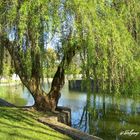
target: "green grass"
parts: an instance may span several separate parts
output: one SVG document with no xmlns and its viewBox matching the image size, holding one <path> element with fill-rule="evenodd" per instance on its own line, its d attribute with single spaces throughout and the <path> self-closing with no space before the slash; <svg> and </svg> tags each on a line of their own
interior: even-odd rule
<svg viewBox="0 0 140 140">
<path fill-rule="evenodd" d="M 37 112 L 24 110 L 22 109 L 12 108 L 0 107 L 0 140 L 73 140 L 67 136 L 60 133 L 41 123 L 35 120 L 41 115 Z"/>
</svg>

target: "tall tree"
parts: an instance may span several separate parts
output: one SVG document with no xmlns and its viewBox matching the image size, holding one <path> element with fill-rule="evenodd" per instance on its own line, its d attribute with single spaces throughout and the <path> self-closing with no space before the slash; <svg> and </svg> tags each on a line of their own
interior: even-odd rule
<svg viewBox="0 0 140 140">
<path fill-rule="evenodd" d="M 65 82 L 65 69 L 68 68 L 74 56 L 79 52 L 81 57 L 81 63 L 83 70 L 83 76 L 89 81 L 91 76 L 95 81 L 97 87 L 103 90 L 109 89 L 111 91 L 122 89 L 121 85 L 134 77 L 134 66 L 138 64 L 134 56 L 137 51 L 137 43 L 136 41 L 139 34 L 137 27 L 135 32 L 129 30 L 128 22 L 126 22 L 126 12 L 124 12 L 126 4 L 125 2 L 121 4 L 123 6 L 118 10 L 117 6 L 113 7 L 113 2 L 101 0 L 102 1 L 94 0 L 85 1 L 81 0 L 70 0 L 66 1 L 58 0 L 33 0 L 29 1 L 25 0 L 6 0 L 4 1 L 0 1 L 0 48 L 1 52 L 0 55 L 1 59 L 0 63 L 2 66 L 4 46 L 8 50 L 14 63 L 15 71 L 19 76 L 22 82 L 28 89 L 34 98 L 37 109 L 50 110 L 55 110 L 60 96 L 60 92 Z M 52 44 L 59 56 L 59 64 L 53 78 L 53 79 L 50 91 L 47 95 L 43 90 L 41 84 L 41 79 L 43 75 L 44 57 L 47 45 Z M 139 4 L 138 0 L 133 0 L 134 5 Z M 136 31 L 138 35 L 134 35 Z"/>
<path fill-rule="evenodd" d="M 1 50 L 4 46 L 8 50 L 12 58 L 15 67 L 15 71 L 19 76 L 22 82 L 28 89 L 34 98 L 37 109 L 44 109 L 55 110 L 60 96 L 60 91 L 64 84 L 64 74 L 65 68 L 69 66 L 75 53 L 77 49 L 78 45 L 71 41 L 74 36 L 73 33 L 73 28 L 71 24 L 73 24 L 71 10 L 73 9 L 69 9 L 69 2 L 55 1 L 54 0 L 48 1 L 44 0 L 30 1 L 11 0 L 11 1 L 6 0 L 0 2 L 0 10 L 1 14 L 0 19 L 0 27 Z M 56 47 L 58 51 L 61 49 L 60 63 L 57 69 L 53 79 L 51 89 L 47 95 L 43 90 L 41 84 L 42 70 L 43 66 L 44 54 L 48 42 L 52 42 L 58 44 L 53 46 Z M 59 40 L 59 45 L 56 41 L 57 37 Z M 2 53 L 1 54 L 1 58 L 3 58 Z"/>
</svg>

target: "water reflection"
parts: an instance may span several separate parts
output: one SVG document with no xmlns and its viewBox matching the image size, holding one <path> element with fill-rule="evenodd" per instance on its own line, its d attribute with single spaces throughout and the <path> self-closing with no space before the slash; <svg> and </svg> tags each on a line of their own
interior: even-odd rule
<svg viewBox="0 0 140 140">
<path fill-rule="evenodd" d="M 61 105 L 69 107 L 72 109 L 72 126 L 81 130 L 97 136 L 101 137 L 105 140 L 139 140 L 140 134 L 136 137 L 135 136 L 121 135 L 119 134 L 124 130 L 130 130 L 134 129 L 136 132 L 140 132 L 140 97 L 135 97 L 131 98 L 122 96 L 114 96 L 102 94 L 98 94 L 92 95 L 88 98 L 86 93 L 82 92 L 69 91 L 68 86 L 66 84 L 62 91 L 62 95 L 59 102 L 59 105 Z M 21 85 L 16 87 L 0 87 L 0 98 L 2 98 L 8 101 L 17 105 L 33 105 L 34 103 L 33 99 L 31 95 L 25 87 L 24 89 Z M 46 90 L 49 88 L 44 86 L 44 89 Z"/>
<path fill-rule="evenodd" d="M 84 98 L 83 99 L 78 101 L 79 102 L 72 102 L 73 104 L 71 105 L 70 101 L 62 99 L 63 102 L 60 101 L 62 105 L 70 105 L 68 106 L 72 108 L 72 122 L 74 127 L 91 134 L 94 135 L 101 137 L 107 140 L 126 140 L 124 139 L 132 140 L 134 139 L 139 140 L 140 134 L 136 138 L 134 135 L 130 136 L 126 135 L 120 135 L 120 133 L 124 130 L 130 130 L 135 129 L 133 130 L 140 133 L 140 98 L 132 99 L 127 97 L 119 96 L 114 96 L 102 94 L 98 94 L 90 97 L 90 103 L 86 104 L 86 100 L 87 100 L 83 93 L 74 93 L 80 95 Z M 70 91 L 68 96 L 73 96 Z M 76 100 L 76 98 L 73 99 Z M 80 107 L 84 106 L 83 107 L 83 108 Z"/>
<path fill-rule="evenodd" d="M 14 86 L 0 86 L 0 98 L 1 98 L 9 102 L 18 106 L 26 106 L 24 105 L 28 106 L 32 106 L 34 103 L 33 97 L 31 95 L 28 90 L 21 85 L 16 85 Z"/>
<path fill-rule="evenodd" d="M 77 128 L 90 134 L 95 135 L 101 137 L 106 140 L 139 140 L 140 138 L 140 134 L 139 135 L 135 137 L 134 135 L 130 136 L 126 135 L 120 135 L 121 132 L 127 130 L 133 130 L 140 133 L 140 101 L 140 97 L 136 97 L 131 98 L 127 97 L 124 97 L 120 95 L 118 96 L 114 96 L 102 94 L 91 95 L 90 98 L 87 98 L 86 93 L 70 91 L 67 91 L 66 93 L 66 89 L 62 90 L 63 93 L 59 103 L 61 105 L 67 106 L 71 108 L 72 110 L 72 123 L 73 127 Z"/>
</svg>

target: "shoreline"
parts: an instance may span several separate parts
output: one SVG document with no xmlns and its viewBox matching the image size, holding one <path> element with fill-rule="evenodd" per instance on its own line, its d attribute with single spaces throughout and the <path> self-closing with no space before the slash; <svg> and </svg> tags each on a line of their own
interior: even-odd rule
<svg viewBox="0 0 140 140">
<path fill-rule="evenodd" d="M 13 86 L 20 85 L 22 83 L 20 82 L 16 83 L 12 82 L 14 83 L 0 83 L 0 86 Z"/>
<path fill-rule="evenodd" d="M 40 112 L 36 110 L 35 109 L 33 106 L 29 107 L 24 106 L 19 108 L 19 107 L 12 104 L 2 99 L 0 99 L 0 107 L 6 107 L 10 109 L 16 108 L 17 109 L 26 110 L 30 112 L 31 111 L 35 111 L 39 113 L 40 114 L 37 119 L 36 121 L 37 121 L 45 125 L 50 127 L 55 130 L 72 138 L 72 139 L 85 140 L 101 140 L 103 139 L 95 136 L 90 135 L 87 133 L 81 131 L 70 126 L 71 125 L 70 120 L 71 122 L 71 110 L 72 109 L 68 108 L 62 106 L 58 107 L 57 113 L 49 112 Z"/>
</svg>

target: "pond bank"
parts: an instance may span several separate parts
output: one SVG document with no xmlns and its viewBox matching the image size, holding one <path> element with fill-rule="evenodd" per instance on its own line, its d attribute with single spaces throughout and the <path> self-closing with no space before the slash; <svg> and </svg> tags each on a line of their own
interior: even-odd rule
<svg viewBox="0 0 140 140">
<path fill-rule="evenodd" d="M 0 139 L 5 140 L 44 140 L 71 140 L 73 139 L 51 128 L 50 127 L 39 122 L 37 120 L 40 116 L 44 116 L 42 112 L 35 111 L 32 107 L 32 109 L 22 109 L 11 107 L 0 107 Z M 49 112 L 48 115 L 49 117 Z"/>
<path fill-rule="evenodd" d="M 0 98 L 0 106 L 11 107 L 15 107 L 15 105 L 8 102 Z"/>
<path fill-rule="evenodd" d="M 43 113 L 45 112 L 40 112 L 36 111 L 33 107 L 24 107 L 20 109 L 18 108 L 14 105 L 2 99 L 0 99 L 0 106 L 6 106 L 10 108 L 3 107 L 7 110 L 9 110 L 9 113 L 12 110 L 16 110 L 21 112 L 23 111 L 27 111 L 28 113 L 33 112 L 31 113 L 36 113 L 39 115 L 35 119 L 42 123 L 54 129 L 59 132 L 69 136 L 74 139 L 81 140 L 101 140 L 100 138 L 93 136 L 90 135 L 86 133 L 80 131 L 71 127 L 70 128 L 71 122 L 71 110 L 69 108 L 63 107 L 58 107 L 57 112 L 53 113 L 51 112 Z M 0 110 L 4 108 L 0 107 Z M 0 121 L 1 123 L 1 119 L 0 117 Z"/>
<path fill-rule="evenodd" d="M 45 118 L 47 117 L 42 117 L 38 119 L 38 121 L 46 125 L 47 125 L 56 130 L 73 138 L 75 140 L 104 140 L 100 138 L 95 136 L 90 135 L 81 131 L 77 129 L 75 129 L 69 126 L 59 122 L 58 121 L 57 117 Z"/>
</svg>

